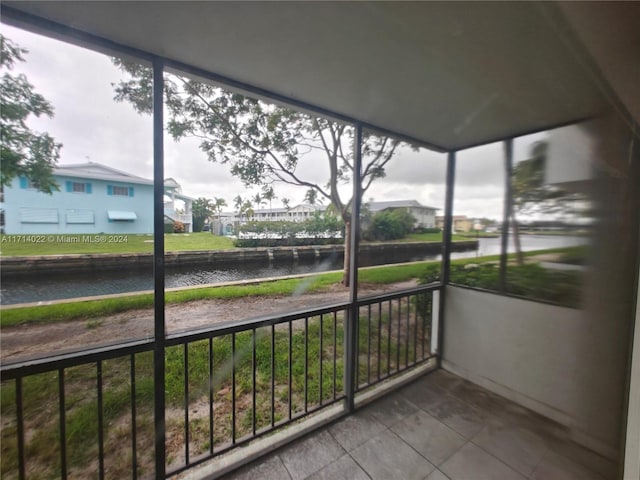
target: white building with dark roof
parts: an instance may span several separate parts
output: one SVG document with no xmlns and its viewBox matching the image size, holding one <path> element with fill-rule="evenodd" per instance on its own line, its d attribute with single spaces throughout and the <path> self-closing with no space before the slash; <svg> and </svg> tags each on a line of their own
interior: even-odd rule
<svg viewBox="0 0 640 480">
<path fill-rule="evenodd" d="M 390 211 L 398 209 L 406 209 L 416 220 L 414 224 L 414 228 L 436 228 L 436 216 L 437 208 L 423 205 L 415 200 L 396 200 L 394 201 L 383 201 L 377 202 L 373 201 L 367 203 L 370 212 L 375 214 L 375 213 L 383 211 Z"/>
</svg>

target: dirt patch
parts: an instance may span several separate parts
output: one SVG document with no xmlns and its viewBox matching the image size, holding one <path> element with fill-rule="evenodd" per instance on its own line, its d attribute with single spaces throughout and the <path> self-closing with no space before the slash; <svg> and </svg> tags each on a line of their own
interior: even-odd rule
<svg viewBox="0 0 640 480">
<path fill-rule="evenodd" d="M 2 329 L 0 339 L 0 358 L 3 362 L 38 357 L 134 339 L 152 338 L 154 330 L 153 309 L 138 309 L 97 318 L 89 318 L 43 325 L 24 325 Z M 346 301 L 349 295 L 348 290 L 340 285 L 335 285 L 320 293 L 305 293 L 289 296 L 249 297 L 234 299 L 221 299 L 197 301 L 180 304 L 167 305 L 165 312 L 166 329 L 169 333 L 192 329 L 232 320 L 241 320 L 269 316 Z M 361 296 L 367 296 L 416 286 L 415 280 L 385 285 L 375 285 L 361 284 L 359 290 Z"/>
</svg>

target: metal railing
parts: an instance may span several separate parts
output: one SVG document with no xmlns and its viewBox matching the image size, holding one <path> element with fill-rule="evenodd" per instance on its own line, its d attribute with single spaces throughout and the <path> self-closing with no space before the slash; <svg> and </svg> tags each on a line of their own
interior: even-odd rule
<svg viewBox="0 0 640 480">
<path fill-rule="evenodd" d="M 357 394 L 434 357 L 431 338 L 434 294 L 440 286 L 424 287 L 284 315 L 215 325 L 208 328 L 171 334 L 165 339 L 165 429 L 159 432 L 154 428 L 153 341 L 138 341 L 2 366 L 2 478 L 58 477 L 63 478 L 142 478 L 154 476 L 154 435 L 163 435 L 169 477 L 345 399 L 348 349 L 344 328 L 349 318 L 355 318 L 357 339 L 355 373 Z M 356 305 L 357 315 L 348 315 Z"/>
<path fill-rule="evenodd" d="M 436 355 L 431 335 L 434 297 L 433 293 L 437 288 L 424 289 L 423 287 L 401 291 L 358 301 L 359 318 L 358 333 L 358 350 L 356 370 L 356 390 L 361 391 L 427 361 Z"/>
</svg>

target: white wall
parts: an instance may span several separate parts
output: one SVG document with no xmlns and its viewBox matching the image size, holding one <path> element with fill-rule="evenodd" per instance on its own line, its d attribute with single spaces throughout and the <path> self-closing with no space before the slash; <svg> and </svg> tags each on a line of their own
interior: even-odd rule
<svg viewBox="0 0 640 480">
<path fill-rule="evenodd" d="M 637 293 L 635 323 L 635 329 L 632 358 L 631 378 L 628 405 L 628 412 L 626 438 L 624 472 L 623 479 L 640 479 L 640 289 Z M 637 277 L 640 278 L 640 270 Z"/>
<path fill-rule="evenodd" d="M 604 426 L 593 421 L 592 413 L 598 411 L 605 419 L 620 418 L 620 407 L 614 394 L 607 396 L 584 394 L 598 387 L 598 381 L 590 382 L 584 379 L 609 375 L 612 363 L 596 356 L 586 354 L 584 347 L 597 340 L 598 330 L 592 328 L 583 311 L 512 298 L 504 296 L 449 286 L 446 291 L 444 338 L 444 367 L 486 388 L 570 427 L 573 438 L 580 443 L 610 457 L 616 458 L 618 439 L 615 434 L 618 425 Z"/>
</svg>

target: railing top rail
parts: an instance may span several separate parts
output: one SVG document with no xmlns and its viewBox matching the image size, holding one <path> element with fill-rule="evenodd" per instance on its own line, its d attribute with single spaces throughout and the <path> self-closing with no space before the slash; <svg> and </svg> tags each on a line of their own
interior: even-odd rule
<svg viewBox="0 0 640 480">
<path fill-rule="evenodd" d="M 24 376 L 54 371 L 61 368 L 67 368 L 92 363 L 101 360 L 106 360 L 120 357 L 136 353 L 153 350 L 154 341 L 149 339 L 142 339 L 81 350 L 73 351 L 46 357 L 30 359 L 7 363 L 0 364 L 0 373 L 2 380 L 12 379 Z"/>
<path fill-rule="evenodd" d="M 351 306 L 349 302 L 336 303 L 323 305 L 310 309 L 299 310 L 280 315 L 273 315 L 223 322 L 207 327 L 171 333 L 167 336 L 166 343 L 167 346 L 172 346 L 213 337 L 217 337 L 240 332 L 279 324 L 306 318 L 342 311 L 347 309 Z"/>
<path fill-rule="evenodd" d="M 137 340 L 74 351 L 47 357 L 4 363 L 0 366 L 0 373 L 3 379 L 9 379 L 56 370 L 60 368 L 67 368 L 119 357 L 135 353 L 152 350 L 154 345 L 153 338 Z M 166 346 L 173 346 L 191 342 L 259 328 L 346 310 L 351 306 L 348 301 L 319 306 L 311 309 L 299 310 L 280 315 L 272 315 L 234 321 L 224 322 L 203 328 L 171 333 L 166 337 Z M 442 288 L 440 284 L 431 284 L 358 299 L 358 306 L 364 306 L 417 294 L 438 290 Z"/>
<path fill-rule="evenodd" d="M 418 294 L 425 293 L 432 291 L 440 290 L 443 287 L 438 283 L 433 283 L 426 285 L 422 285 L 401 290 L 397 290 L 392 292 L 380 295 L 380 294 L 358 299 L 358 306 L 365 306 L 381 302 Z"/>
</svg>

